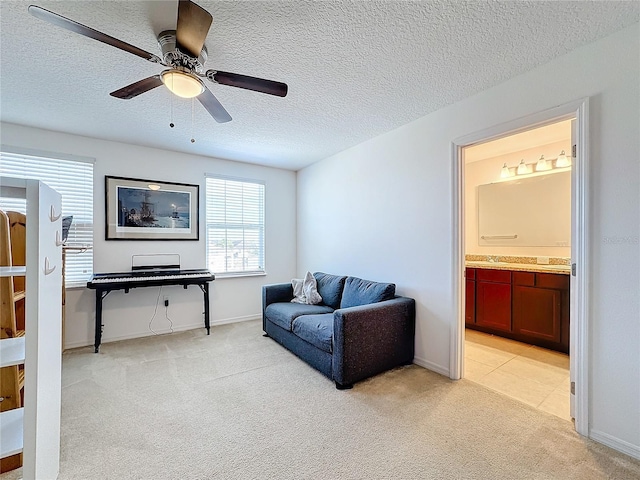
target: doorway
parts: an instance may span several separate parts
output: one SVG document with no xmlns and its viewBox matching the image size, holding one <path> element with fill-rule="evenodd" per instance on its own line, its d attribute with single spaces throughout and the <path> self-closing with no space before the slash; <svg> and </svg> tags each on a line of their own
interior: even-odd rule
<svg viewBox="0 0 640 480">
<path fill-rule="evenodd" d="M 586 314 L 587 296 L 586 282 L 587 274 L 587 247 L 586 243 L 587 215 L 588 153 L 587 149 L 588 99 L 584 99 L 465 136 L 453 142 L 452 155 L 454 163 L 454 197 L 453 201 L 454 235 L 455 248 L 453 262 L 453 274 L 455 298 L 458 315 L 452 326 L 451 345 L 451 379 L 458 379 L 464 377 L 465 327 L 465 292 L 466 288 L 465 269 L 465 172 L 464 149 L 560 122 L 575 121 L 568 154 L 571 158 L 571 201 L 570 264 L 571 273 L 568 280 L 570 321 L 569 335 L 570 353 L 570 378 L 567 386 L 571 388 L 571 402 L 576 431 L 584 436 L 588 434 L 587 336 L 588 330 Z M 517 165 L 507 165 L 507 169 L 517 167 Z M 502 232 L 506 237 L 514 232 Z M 521 278 L 520 281 L 528 282 L 529 278 Z"/>
<path fill-rule="evenodd" d="M 463 377 L 570 422 L 569 295 L 571 216 L 571 159 L 564 154 L 572 149 L 572 118 L 463 148 L 465 188 L 465 353 Z"/>
</svg>

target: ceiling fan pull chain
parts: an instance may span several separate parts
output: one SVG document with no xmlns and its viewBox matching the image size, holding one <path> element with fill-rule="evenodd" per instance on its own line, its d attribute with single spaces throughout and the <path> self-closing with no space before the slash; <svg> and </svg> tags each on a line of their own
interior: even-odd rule
<svg viewBox="0 0 640 480">
<path fill-rule="evenodd" d="M 191 139 L 191 143 L 195 143 L 194 132 L 194 116 L 195 104 L 195 100 L 193 97 L 191 100 L 192 105 L 191 106 L 191 118 L 192 122 L 191 128 L 192 132 Z"/>
<path fill-rule="evenodd" d="M 173 115 L 173 108 L 174 96 L 172 93 L 170 96 L 170 122 L 169 126 L 172 128 L 174 128 Z"/>
</svg>

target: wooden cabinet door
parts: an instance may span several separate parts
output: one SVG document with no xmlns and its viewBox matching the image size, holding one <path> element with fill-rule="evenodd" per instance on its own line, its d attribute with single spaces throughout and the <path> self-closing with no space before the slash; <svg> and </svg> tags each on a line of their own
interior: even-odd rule
<svg viewBox="0 0 640 480">
<path fill-rule="evenodd" d="M 558 290 L 525 286 L 513 286 L 513 310 L 514 332 L 523 335 L 529 336 L 556 343 L 561 343 L 562 296 L 562 292 Z"/>
<path fill-rule="evenodd" d="M 476 320 L 475 319 L 475 294 L 476 282 L 468 278 L 466 279 L 465 298 L 465 324 L 470 325 L 474 325 Z"/>
<path fill-rule="evenodd" d="M 476 290 L 476 324 L 482 326 L 509 332 L 512 330 L 511 317 L 511 283 L 494 283 L 477 281 Z"/>
</svg>

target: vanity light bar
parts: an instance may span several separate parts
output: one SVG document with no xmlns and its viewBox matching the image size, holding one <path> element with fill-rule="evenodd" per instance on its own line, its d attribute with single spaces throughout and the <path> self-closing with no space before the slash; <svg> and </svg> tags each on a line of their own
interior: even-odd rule
<svg viewBox="0 0 640 480">
<path fill-rule="evenodd" d="M 566 155 L 564 149 L 555 160 L 546 160 L 542 154 L 540 158 L 536 163 L 526 163 L 524 159 L 521 160 L 517 167 L 509 167 L 506 162 L 501 166 L 500 178 L 506 178 L 518 175 L 524 175 L 542 171 L 547 171 L 559 168 L 571 167 L 571 158 Z"/>
</svg>

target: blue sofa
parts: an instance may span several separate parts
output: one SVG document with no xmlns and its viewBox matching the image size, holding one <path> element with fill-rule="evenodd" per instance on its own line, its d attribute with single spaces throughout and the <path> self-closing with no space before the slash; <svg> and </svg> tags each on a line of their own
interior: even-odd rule
<svg viewBox="0 0 640 480">
<path fill-rule="evenodd" d="M 415 313 L 415 299 L 395 295 L 395 284 L 374 282 L 352 277 L 332 275 L 316 271 L 317 288 L 323 300 L 321 304 L 315 305 L 292 303 L 293 291 L 291 283 L 266 285 L 262 287 L 263 327 L 265 334 L 279 343 L 335 382 L 337 389 L 351 388 L 354 383 L 395 367 L 412 363 L 414 355 Z"/>
</svg>

